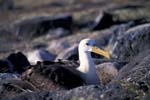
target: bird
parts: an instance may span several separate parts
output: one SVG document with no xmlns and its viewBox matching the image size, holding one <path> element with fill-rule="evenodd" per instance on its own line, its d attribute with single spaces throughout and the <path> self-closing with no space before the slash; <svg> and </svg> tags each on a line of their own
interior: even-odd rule
<svg viewBox="0 0 150 100">
<path fill-rule="evenodd" d="M 94 39 L 90 39 L 88 38 L 80 41 L 79 46 L 78 44 L 79 60 L 80 64 L 76 63 L 78 62 L 70 61 L 60 61 L 62 60 L 55 62 L 51 61 L 47 61 L 37 62 L 37 64 L 31 66 L 27 71 L 22 74 L 22 79 L 30 82 L 39 89 L 44 90 L 52 90 L 67 89 L 71 89 L 79 86 L 86 85 L 91 85 L 100 84 L 100 81 L 98 76 L 96 72 L 96 68 L 91 56 L 91 52 L 101 55 L 108 59 L 110 59 L 110 54 L 107 52 L 101 49 L 96 46 L 96 42 Z"/>
</svg>

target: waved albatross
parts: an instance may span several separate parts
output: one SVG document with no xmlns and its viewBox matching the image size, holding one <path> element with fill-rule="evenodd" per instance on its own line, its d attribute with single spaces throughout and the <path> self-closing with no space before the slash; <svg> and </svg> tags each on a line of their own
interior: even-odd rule
<svg viewBox="0 0 150 100">
<path fill-rule="evenodd" d="M 94 62 L 92 61 L 91 52 L 101 55 L 109 59 L 110 57 L 109 53 L 104 51 L 100 49 L 95 46 L 95 40 L 91 39 L 83 39 L 79 44 L 79 57 L 80 65 L 72 61 L 65 62 L 61 61 L 55 62 L 47 61 L 39 62 L 38 61 L 36 65 L 32 65 L 30 69 L 29 69 L 22 75 L 22 79 L 26 80 L 30 82 L 39 89 L 44 90 L 48 90 L 65 89 L 69 89 L 77 87 L 83 85 L 87 84 L 88 85 L 95 84 L 99 84 L 100 82 L 97 74 Z"/>
</svg>

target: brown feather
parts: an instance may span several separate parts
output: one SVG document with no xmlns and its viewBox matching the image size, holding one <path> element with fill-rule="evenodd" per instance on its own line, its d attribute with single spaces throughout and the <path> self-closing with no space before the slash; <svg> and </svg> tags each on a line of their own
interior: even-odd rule
<svg viewBox="0 0 150 100">
<path fill-rule="evenodd" d="M 44 90 L 50 90 L 65 89 L 69 89 L 77 87 L 85 84 L 81 77 L 79 75 L 80 72 L 76 70 L 76 67 L 80 65 L 74 62 L 64 61 L 53 62 L 49 61 L 45 61 L 43 62 L 39 62 L 35 65 L 34 65 L 24 73 L 23 72 L 22 79 L 27 80 L 37 87 L 38 88 Z"/>
</svg>

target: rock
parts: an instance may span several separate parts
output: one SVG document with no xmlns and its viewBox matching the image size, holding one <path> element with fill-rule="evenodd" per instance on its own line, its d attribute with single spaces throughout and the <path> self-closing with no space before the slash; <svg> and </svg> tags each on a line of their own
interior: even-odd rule
<svg viewBox="0 0 150 100">
<path fill-rule="evenodd" d="M 57 91 L 53 91 L 49 92 L 45 91 L 35 92 L 29 93 L 25 93 L 10 99 L 6 99 L 9 100 L 39 100 L 43 99 L 48 100 L 59 100 L 61 97 L 61 100 L 71 100 L 73 99 L 78 100 L 82 99 L 83 100 L 116 100 L 125 100 L 129 99 L 130 100 L 134 100 L 138 98 L 138 100 L 141 100 L 139 99 L 143 98 L 144 94 L 135 84 L 119 82 L 114 82 L 110 84 L 105 88 L 101 87 L 102 86 L 96 85 L 85 86 L 79 87 L 71 90 L 65 91 L 67 90 Z"/>
<path fill-rule="evenodd" d="M 14 35 L 10 29 L 9 27 L 0 25 L 0 53 L 1 51 L 0 56 L 2 59 L 6 57 L 7 56 L 9 56 L 7 55 L 13 52 L 16 51 L 17 48 L 20 44 L 21 46 L 21 40 L 20 42 L 16 36 L 14 36 Z M 3 12 L 0 11 L 0 12 L 3 16 Z M 19 43 L 17 46 L 16 43 Z"/>
<path fill-rule="evenodd" d="M 148 3 L 144 4 L 143 2 L 137 3 L 135 4 L 134 2 L 130 4 L 124 4 L 121 6 L 111 8 L 107 10 L 107 12 L 113 15 L 114 22 L 119 23 L 125 23 L 131 21 L 133 21 L 137 24 L 135 25 L 139 25 L 145 23 L 149 23 L 150 20 L 149 19 L 150 14 L 149 16 L 148 12 L 149 7 L 148 9 L 147 7 L 149 6 L 150 5 L 144 6 Z"/>
<path fill-rule="evenodd" d="M 0 72 L 3 73 L 9 72 L 13 73 L 11 72 L 15 73 L 19 73 L 20 74 L 25 71 L 30 64 L 26 57 L 23 53 L 19 52 L 15 53 L 12 53 L 9 55 L 8 56 L 6 59 L 2 60 L 0 60 L 0 67 L 1 71 Z"/>
<path fill-rule="evenodd" d="M 6 100 L 10 98 L 14 97 L 23 93 L 27 93 L 26 92 L 30 93 L 34 91 L 37 91 L 37 89 L 29 83 L 27 82 L 21 81 L 23 80 L 13 79 L 7 79 L 0 82 L 0 99 L 6 99 Z"/>
<path fill-rule="evenodd" d="M 150 96 L 150 93 L 149 93 L 141 100 L 149 100 Z"/>
<path fill-rule="evenodd" d="M 79 57 L 78 56 L 78 45 L 79 44 L 75 43 L 74 44 L 69 46 L 69 45 L 68 43 L 69 48 L 64 49 L 66 48 L 64 48 L 63 52 L 62 52 L 57 56 L 55 60 L 57 61 L 58 59 L 69 60 L 73 60 L 77 61 Z M 106 45 L 108 41 L 108 37 L 106 33 L 104 37 L 105 38 L 100 37 L 96 37 L 93 35 L 92 39 L 94 37 L 95 38 L 97 43 L 99 47 L 102 45 Z M 91 53 L 93 59 L 94 58 L 103 58 L 103 57 L 97 54 L 93 53 Z M 63 46 L 62 44 L 60 47 Z M 60 43 L 62 43 L 61 41 Z"/>
<path fill-rule="evenodd" d="M 72 90 L 66 91 L 60 91 L 48 92 L 44 91 L 31 93 L 26 93 L 8 100 L 32 100 L 30 99 L 35 100 L 42 100 L 40 99 L 44 100 L 42 99 L 49 100 L 59 100 L 61 97 L 61 100 L 71 100 L 73 99 L 78 100 L 82 99 L 83 100 L 100 100 L 100 96 L 102 89 L 100 86 L 90 85 L 92 86 L 85 86 L 76 88 Z"/>
<path fill-rule="evenodd" d="M 51 39 L 58 38 L 59 38 L 70 35 L 71 33 L 71 32 L 65 29 L 60 27 L 60 28 L 53 29 L 48 31 L 47 36 L 47 38 Z"/>
<path fill-rule="evenodd" d="M 118 76 L 117 75 L 117 79 L 121 80 L 125 80 L 133 82 L 137 82 L 144 81 L 148 84 L 150 84 L 149 78 L 150 78 L 149 72 L 150 70 L 149 61 L 150 55 L 150 51 L 148 48 L 147 50 L 143 50 L 145 51 L 139 53 L 136 57 L 129 62 L 129 64 L 128 64 L 121 69 Z"/>
<path fill-rule="evenodd" d="M 57 55 L 61 53 L 63 51 L 64 51 L 69 48 L 76 44 L 79 44 L 80 41 L 85 38 L 90 38 L 95 39 L 98 47 L 102 47 L 107 45 L 109 41 L 109 39 L 112 33 L 112 32 L 111 28 L 110 31 L 108 28 L 108 30 L 93 32 L 93 34 L 90 33 L 92 32 L 86 33 L 76 34 L 66 37 L 61 38 L 56 40 L 49 41 L 48 46 L 48 48 L 47 49 Z"/>
<path fill-rule="evenodd" d="M 100 99 L 105 100 L 128 100 L 126 99 L 133 100 L 137 99 L 140 100 L 145 96 L 149 90 L 149 75 L 149 68 L 150 50 L 147 45 L 147 47 L 145 48 L 143 48 L 143 52 L 141 52 L 142 50 L 138 54 L 138 56 L 134 57 L 127 65 L 120 69 L 119 73 L 118 74 L 114 79 L 113 81 L 112 81 L 103 88 L 102 86 L 85 86 L 79 87 L 71 90 L 65 91 L 67 90 L 56 91 L 52 91 L 48 92 L 44 91 L 29 93 L 24 93 L 13 98 L 6 100 L 25 100 L 23 99 L 29 100 L 33 99 L 31 100 L 52 99 L 60 99 L 61 97 L 61 100 L 76 99 L 81 99 L 85 100 L 89 99 L 100 100 Z"/>
<path fill-rule="evenodd" d="M 35 50 L 30 52 L 26 52 L 28 53 L 26 54 L 28 59 L 31 64 L 35 64 L 39 61 L 53 61 L 55 59 L 55 55 L 54 55 L 50 53 L 46 50 L 42 49 L 38 49 L 40 50 Z"/>
<path fill-rule="evenodd" d="M 132 21 L 129 22 L 124 24 L 114 25 L 112 28 L 113 33 L 112 34 L 110 38 L 108 46 L 109 45 L 114 45 L 114 44 L 118 39 L 124 35 L 127 30 L 135 26 L 136 26 L 134 22 Z"/>
<path fill-rule="evenodd" d="M 117 43 L 116 41 L 112 50 L 112 56 L 115 58 L 120 60 L 121 61 L 126 60 L 124 61 L 128 61 L 136 55 L 141 51 L 143 51 L 145 49 L 150 47 L 150 45 L 148 44 L 150 41 L 150 24 L 142 24 L 144 25 L 140 25 L 132 28 L 126 31 L 123 35 L 118 38 Z"/>
<path fill-rule="evenodd" d="M 125 66 L 120 70 L 114 81 L 107 85 L 105 90 L 102 95 L 103 99 L 106 100 L 108 99 L 106 98 L 111 98 L 112 100 L 116 99 L 117 100 L 121 100 L 126 99 L 133 100 L 137 99 L 139 100 L 143 100 L 143 98 L 147 98 L 149 96 L 150 84 L 150 73 L 149 75 L 150 69 L 150 61 L 149 63 L 150 55 L 150 49 L 147 49 L 142 52 L 141 52 L 135 57 Z"/>
<path fill-rule="evenodd" d="M 54 40 L 48 43 L 49 46 L 48 49 L 50 51 L 57 55 L 69 48 L 73 46 L 71 45 L 78 44 L 82 39 L 87 38 L 92 38 L 96 40 L 97 46 L 108 51 L 112 51 L 111 50 L 116 42 L 117 40 L 118 42 L 118 38 L 122 37 L 122 35 L 124 35 L 126 31 L 136 25 L 135 24 L 134 22 L 128 22 L 130 23 L 115 25 L 111 27 L 111 28 L 100 31 L 96 31 L 91 33 L 92 32 L 88 33 L 76 34 L 71 36 L 65 37 L 60 39 Z M 99 56 L 98 58 L 100 58 Z"/>
<path fill-rule="evenodd" d="M 70 46 L 71 45 L 67 42 L 69 41 L 67 41 L 64 39 L 65 40 L 61 39 L 57 39 L 59 40 L 54 40 L 49 43 L 48 45 L 49 45 L 47 49 L 49 50 L 47 51 L 50 51 L 57 55 L 63 51 L 69 48 Z"/>
<path fill-rule="evenodd" d="M 13 72 L 13 67 L 9 62 L 4 60 L 0 60 L 0 73 L 6 73 Z"/>
<path fill-rule="evenodd" d="M 29 38 L 36 36 L 40 36 L 41 35 L 46 34 L 48 33 L 50 29 L 62 28 L 66 30 L 71 31 L 72 29 L 73 21 L 72 16 L 66 14 L 62 15 L 54 16 L 54 18 L 48 17 L 50 16 L 45 16 L 35 17 L 27 19 L 21 20 L 16 21 L 14 24 L 13 30 L 15 30 L 16 36 L 24 38 L 24 37 L 28 39 Z M 60 33 L 59 34 L 60 36 Z"/>
<path fill-rule="evenodd" d="M 133 27 L 137 25 L 132 21 L 129 21 L 131 22 L 116 25 L 112 26 L 110 29 L 112 32 L 111 36 L 109 36 L 109 39 L 107 44 L 105 48 L 106 50 L 110 51 L 111 54 L 112 52 L 112 48 L 113 50 L 114 45 L 118 40 L 118 38 L 119 40 L 121 36 L 122 37 L 128 29 L 132 28 Z"/>
<path fill-rule="evenodd" d="M 33 44 L 32 49 L 36 50 L 37 49 L 43 49 L 47 48 L 47 44 L 43 43 L 38 43 L 34 45 Z"/>
<path fill-rule="evenodd" d="M 149 18 L 150 14 L 149 16 L 148 11 L 149 8 L 145 6 L 145 4 L 140 3 L 138 4 L 132 3 L 130 4 L 126 4 L 112 7 L 108 8 L 102 13 L 101 13 L 97 16 L 94 24 L 92 28 L 92 30 L 100 30 L 105 28 L 109 28 L 111 26 L 119 24 L 124 24 L 132 21 L 133 23 L 134 21 L 135 25 L 139 25 L 141 24 L 148 23 L 150 22 Z"/>
<path fill-rule="evenodd" d="M 100 82 L 104 85 L 108 84 L 111 80 L 114 80 L 112 79 L 118 75 L 118 73 L 119 69 L 117 69 L 114 63 L 113 63 L 107 62 L 109 63 L 104 63 L 97 65 L 96 64 L 97 73 L 100 79 Z"/>
<path fill-rule="evenodd" d="M 108 28 L 116 23 L 113 21 L 113 15 L 110 14 L 106 12 L 102 12 L 104 13 L 100 14 L 96 17 L 94 25 L 92 26 L 92 30 L 99 30 L 103 29 Z"/>
<path fill-rule="evenodd" d="M 69 60 L 78 60 L 78 44 L 76 44 L 71 47 L 67 49 L 63 52 L 58 55 L 55 60 L 56 61 L 60 60 L 58 59 Z"/>
<path fill-rule="evenodd" d="M 1 82 L 8 79 L 20 79 L 20 75 L 19 74 L 7 73 L 0 73 L 0 80 Z"/>
<path fill-rule="evenodd" d="M 150 60 L 150 50 L 149 48 L 141 52 L 135 57 L 125 66 L 120 70 L 114 81 L 107 85 L 106 88 L 105 92 L 103 92 L 103 99 L 110 98 L 114 100 L 115 99 L 117 99 L 121 100 L 127 98 L 133 100 L 136 98 L 139 100 L 144 100 L 141 98 L 147 98 L 149 96 L 150 84 L 150 77 L 149 73 L 150 69 L 149 58 Z"/>
<path fill-rule="evenodd" d="M 10 10 L 14 8 L 14 1 L 12 0 L 0 0 L 0 10 Z"/>
<path fill-rule="evenodd" d="M 136 84 L 122 81 L 114 81 L 110 84 L 109 84 L 106 86 L 104 91 L 100 96 L 102 100 L 128 100 L 126 99 L 130 100 L 134 100 L 138 99 L 136 100 L 141 100 L 145 94 L 144 93 Z"/>
<path fill-rule="evenodd" d="M 16 72 L 21 74 L 23 72 L 27 69 L 30 64 L 26 56 L 21 52 L 16 52 L 18 53 L 13 53 L 9 55 L 6 59 L 7 62 L 12 63 L 8 65 L 11 65 L 13 68 L 13 72 Z"/>
</svg>

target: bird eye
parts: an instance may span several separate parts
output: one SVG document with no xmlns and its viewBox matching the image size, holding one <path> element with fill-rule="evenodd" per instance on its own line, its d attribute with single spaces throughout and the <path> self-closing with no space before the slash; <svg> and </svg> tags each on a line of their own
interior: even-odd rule
<svg viewBox="0 0 150 100">
<path fill-rule="evenodd" d="M 89 45 L 89 43 L 86 43 L 86 45 Z"/>
</svg>

